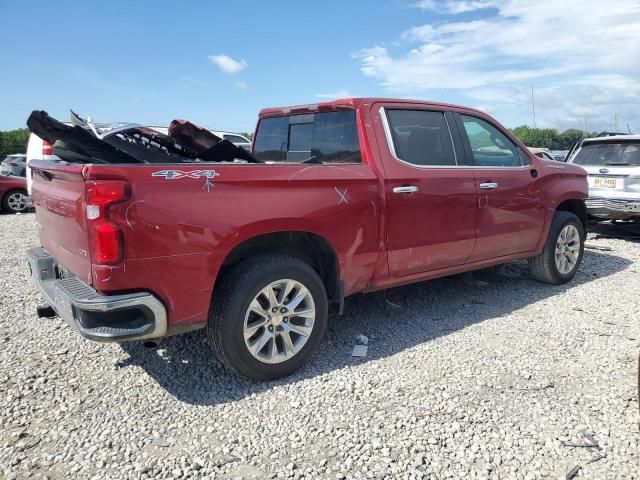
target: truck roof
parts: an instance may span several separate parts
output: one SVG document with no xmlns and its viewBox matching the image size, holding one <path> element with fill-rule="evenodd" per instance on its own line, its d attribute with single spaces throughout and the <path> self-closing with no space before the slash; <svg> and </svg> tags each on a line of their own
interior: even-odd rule
<svg viewBox="0 0 640 480">
<path fill-rule="evenodd" d="M 441 108 L 458 108 L 486 115 L 486 113 L 476 109 L 464 106 L 439 102 L 428 100 L 406 99 L 379 97 L 351 97 L 322 102 L 290 106 L 265 108 L 260 111 L 259 116 L 260 118 L 264 117 L 295 113 L 308 113 L 315 112 L 319 110 L 329 110 L 345 108 L 354 109 L 359 107 L 364 104 L 369 104 L 383 102 L 387 103 L 391 102 L 412 103 L 420 105 L 426 105 Z"/>
</svg>

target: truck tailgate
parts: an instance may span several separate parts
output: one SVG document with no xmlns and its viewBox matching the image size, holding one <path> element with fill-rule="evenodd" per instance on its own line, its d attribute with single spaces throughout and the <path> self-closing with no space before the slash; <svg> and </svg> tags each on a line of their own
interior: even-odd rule
<svg viewBox="0 0 640 480">
<path fill-rule="evenodd" d="M 30 163 L 33 174 L 32 199 L 35 206 L 41 244 L 62 266 L 86 282 L 91 284 L 91 262 L 89 256 L 89 239 L 86 227 L 84 206 L 85 182 L 82 173 L 83 165 L 64 165 L 52 162 L 36 161 Z"/>
</svg>

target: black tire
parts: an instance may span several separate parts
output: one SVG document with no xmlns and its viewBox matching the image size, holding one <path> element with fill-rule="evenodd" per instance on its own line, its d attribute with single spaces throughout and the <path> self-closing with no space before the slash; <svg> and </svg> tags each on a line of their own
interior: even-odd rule
<svg viewBox="0 0 640 480">
<path fill-rule="evenodd" d="M 318 347 L 324 336 L 326 329 L 328 310 L 328 300 L 324 285 L 318 274 L 305 262 L 297 258 L 279 254 L 253 256 L 235 266 L 226 274 L 215 288 L 208 323 L 208 337 L 218 358 L 229 369 L 241 375 L 257 380 L 272 380 L 287 376 L 302 367 Z M 262 362 L 253 356 L 245 343 L 243 333 L 245 314 L 255 296 L 266 286 L 284 278 L 301 282 L 309 291 L 315 304 L 316 316 L 311 333 L 301 350 L 288 360 L 271 364 Z"/>
<path fill-rule="evenodd" d="M 537 256 L 529 258 L 528 261 L 532 275 L 538 281 L 551 284 L 562 284 L 571 280 L 575 275 L 581 263 L 584 251 L 585 235 L 584 227 L 576 215 L 570 212 L 562 211 L 557 211 L 554 216 L 544 248 L 541 254 Z M 580 240 L 578 259 L 575 265 L 571 271 L 567 273 L 563 273 L 557 268 L 555 257 L 556 245 L 561 232 L 568 225 L 572 225 L 576 227 L 578 231 Z"/>
<path fill-rule="evenodd" d="M 23 212 L 27 210 L 26 203 L 21 203 L 21 207 L 16 207 L 14 203 L 10 200 L 15 196 L 20 195 L 23 197 L 27 197 L 27 191 L 20 189 L 15 189 L 7 192 L 2 199 L 2 210 L 6 212 L 17 213 Z"/>
</svg>

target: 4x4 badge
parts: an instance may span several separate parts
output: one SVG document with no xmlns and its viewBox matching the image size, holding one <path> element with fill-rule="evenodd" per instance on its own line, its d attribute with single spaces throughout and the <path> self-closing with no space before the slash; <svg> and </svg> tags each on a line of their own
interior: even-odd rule
<svg viewBox="0 0 640 480">
<path fill-rule="evenodd" d="M 216 187 L 212 181 L 215 177 L 220 175 L 214 170 L 196 170 L 192 171 L 170 170 L 162 170 L 151 173 L 151 176 L 156 177 L 163 177 L 168 180 L 180 179 L 181 178 L 206 179 L 202 188 L 210 192 L 211 188 Z"/>
<path fill-rule="evenodd" d="M 152 172 L 151 176 L 156 177 L 163 177 L 168 180 L 178 179 L 183 178 L 196 178 L 194 179 L 203 178 L 212 179 L 220 175 L 214 170 L 199 170 L 191 171 L 169 170 L 161 170 L 161 171 Z"/>
</svg>

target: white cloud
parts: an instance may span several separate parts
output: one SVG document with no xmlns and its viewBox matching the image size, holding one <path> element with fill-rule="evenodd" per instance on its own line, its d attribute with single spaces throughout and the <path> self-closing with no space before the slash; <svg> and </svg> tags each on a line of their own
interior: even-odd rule
<svg viewBox="0 0 640 480">
<path fill-rule="evenodd" d="M 248 84 L 244 81 L 240 80 L 235 82 L 235 86 L 240 89 L 243 90 L 247 90 L 248 88 Z"/>
<path fill-rule="evenodd" d="M 198 87 L 203 87 L 208 85 L 209 84 L 205 81 L 194 77 L 188 76 L 181 76 L 180 79 L 182 81 L 185 88 Z"/>
<path fill-rule="evenodd" d="M 455 14 L 496 7 L 496 1 L 486 0 L 473 0 L 469 1 L 459 0 L 448 0 L 439 2 L 435 0 L 419 0 L 410 5 L 413 7 L 425 10 L 432 10 L 438 12 Z"/>
<path fill-rule="evenodd" d="M 343 89 L 332 93 L 319 93 L 315 94 L 315 97 L 323 99 L 334 99 L 347 98 L 352 96 L 348 90 Z"/>
<path fill-rule="evenodd" d="M 218 55 L 212 55 L 208 57 L 210 61 L 216 65 L 223 73 L 230 74 L 234 74 L 239 72 L 243 70 L 249 66 L 246 61 L 242 59 L 241 60 L 237 60 L 229 56 L 224 54 Z"/>
<path fill-rule="evenodd" d="M 423 0 L 412 4 L 417 7 L 451 15 L 448 22 L 419 25 L 400 33 L 400 44 L 388 47 L 378 44 L 354 53 L 365 75 L 379 80 L 389 91 L 415 95 L 428 93 L 432 97 L 453 92 L 465 95 L 498 112 L 518 112 L 524 120 L 528 119 L 531 85 L 535 86 L 537 116 L 539 121 L 560 126 L 584 126 L 585 118 L 595 127 L 599 121 L 608 126 L 614 114 L 640 126 L 640 0 L 619 0 L 612 2 L 597 0 L 566 0 L 560 4 L 552 0 L 504 0 L 446 1 Z M 482 10 L 480 19 L 463 20 L 455 14 L 490 8 L 495 10 Z"/>
</svg>

